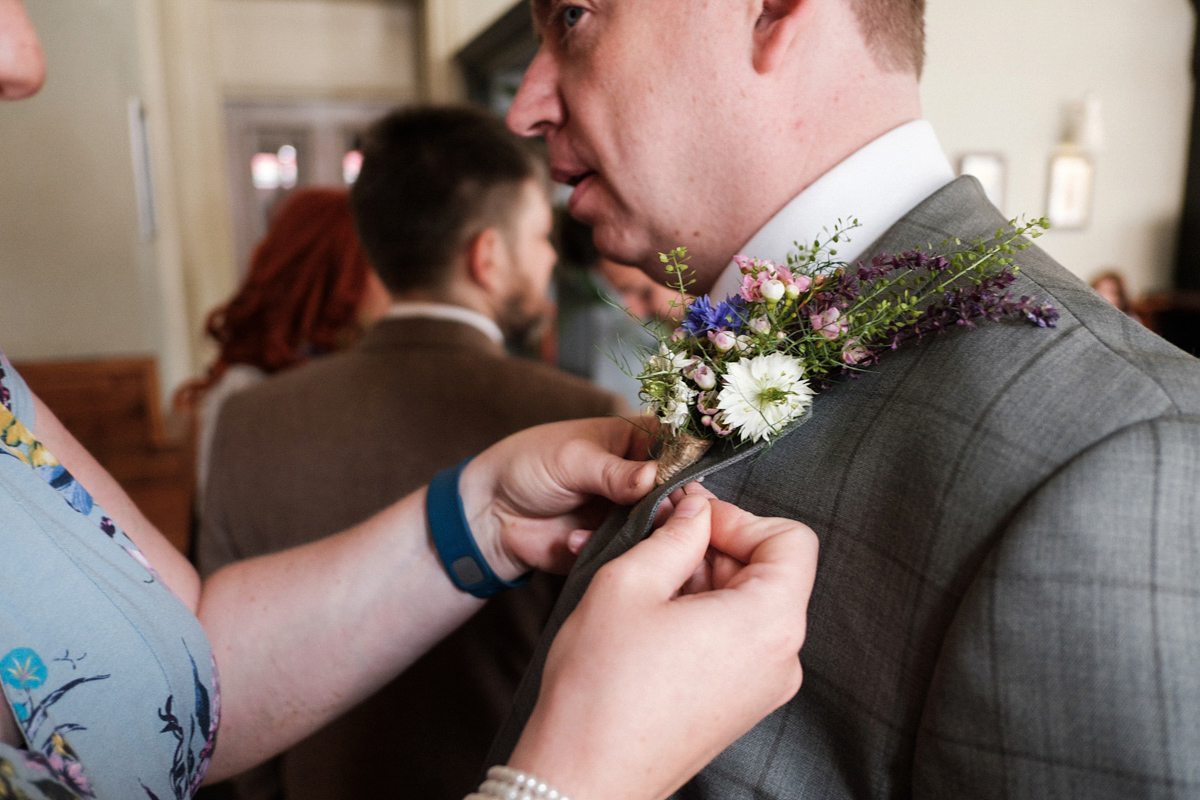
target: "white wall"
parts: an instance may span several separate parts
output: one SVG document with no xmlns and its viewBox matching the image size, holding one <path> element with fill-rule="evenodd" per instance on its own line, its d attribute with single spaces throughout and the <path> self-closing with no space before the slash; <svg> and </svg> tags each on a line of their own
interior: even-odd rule
<svg viewBox="0 0 1200 800">
<path fill-rule="evenodd" d="M 1190 74 L 1194 18 L 1191 2 L 1179 0 L 930 0 L 927 19 L 928 61 L 923 87 L 925 110 L 952 161 L 965 152 L 1003 152 L 1008 163 L 1007 215 L 1041 216 L 1045 211 L 1050 157 L 1062 134 L 1065 104 L 1091 92 L 1101 100 L 1106 144 L 1096 157 L 1096 184 L 1092 223 L 1083 231 L 1053 231 L 1040 241 L 1047 251 L 1084 279 L 1110 265 L 1125 271 L 1135 292 L 1168 287 L 1185 174 L 1192 94 Z"/>
</svg>

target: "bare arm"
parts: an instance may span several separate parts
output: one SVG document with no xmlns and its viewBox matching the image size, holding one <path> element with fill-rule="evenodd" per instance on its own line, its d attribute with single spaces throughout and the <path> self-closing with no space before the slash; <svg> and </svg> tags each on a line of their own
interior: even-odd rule
<svg viewBox="0 0 1200 800">
<path fill-rule="evenodd" d="M 426 528 L 423 489 L 346 532 L 309 545 L 228 566 L 201 584 L 194 569 L 150 524 L 106 471 L 78 444 L 44 405 L 38 404 L 37 435 L 94 496 L 151 561 L 169 587 L 197 614 L 210 640 L 222 683 L 222 722 L 209 779 L 232 775 L 290 746 L 374 691 L 473 613 L 482 602 L 457 590 L 445 575 Z M 506 440 L 477 457 L 462 475 L 461 486 L 473 530 L 487 559 L 502 577 L 512 580 L 532 566 L 563 571 L 572 561 L 567 539 L 594 521 L 573 514 L 593 493 L 631 503 L 650 490 L 654 468 L 618 457 L 633 448 L 639 430 L 622 420 L 606 419 L 543 426 Z"/>
<path fill-rule="evenodd" d="M 89 492 L 138 547 L 154 567 L 167 587 L 194 612 L 198 604 L 201 583 L 198 574 L 187 560 L 155 527 L 141 512 L 116 481 L 65 428 L 49 408 L 35 395 L 35 435 Z"/>
</svg>

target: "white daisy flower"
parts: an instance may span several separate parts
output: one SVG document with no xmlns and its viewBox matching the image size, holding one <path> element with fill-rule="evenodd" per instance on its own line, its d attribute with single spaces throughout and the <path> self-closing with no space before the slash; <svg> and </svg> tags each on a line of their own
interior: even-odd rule
<svg viewBox="0 0 1200 800">
<path fill-rule="evenodd" d="M 718 405 L 727 423 L 735 429 L 743 441 L 765 440 L 778 433 L 788 424 L 802 415 L 812 403 L 813 392 L 804 380 L 803 367 L 799 359 L 780 353 L 773 353 L 743 360 L 728 364 Z"/>
<path fill-rule="evenodd" d="M 676 372 L 680 372 L 699 360 L 694 357 L 690 357 L 681 352 L 674 352 L 664 344 L 660 346 L 659 355 L 647 359 L 644 372 L 648 375 Z"/>
<path fill-rule="evenodd" d="M 651 411 L 659 417 L 663 423 L 673 433 L 685 426 L 689 418 L 692 405 L 696 398 L 698 393 L 687 385 L 682 379 L 677 379 L 665 396 L 652 404 Z"/>
</svg>

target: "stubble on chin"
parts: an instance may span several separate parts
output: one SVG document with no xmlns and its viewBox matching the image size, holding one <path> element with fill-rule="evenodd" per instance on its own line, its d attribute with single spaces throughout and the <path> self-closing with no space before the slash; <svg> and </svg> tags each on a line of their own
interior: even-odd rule
<svg viewBox="0 0 1200 800">
<path fill-rule="evenodd" d="M 504 336 L 506 345 L 512 350 L 519 353 L 530 354 L 539 352 L 542 343 L 550 329 L 551 318 L 549 302 L 545 301 L 538 303 L 536 308 L 530 309 L 527 294 L 519 291 L 510 295 L 502 304 L 496 321 Z"/>
</svg>

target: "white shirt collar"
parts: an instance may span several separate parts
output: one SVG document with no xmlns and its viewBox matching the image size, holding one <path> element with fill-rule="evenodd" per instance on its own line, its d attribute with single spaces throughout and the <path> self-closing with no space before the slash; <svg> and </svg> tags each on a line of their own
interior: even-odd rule
<svg viewBox="0 0 1200 800">
<path fill-rule="evenodd" d="M 851 264 L 864 255 L 865 250 L 914 207 L 955 178 L 954 172 L 942 150 L 932 127 L 927 121 L 919 120 L 901 126 L 874 140 L 844 160 L 809 186 L 785 206 L 752 237 L 741 250 L 741 254 L 782 264 L 797 242 L 811 242 L 821 237 L 824 228 L 832 228 L 839 218 L 846 222 L 855 217 L 861 225 L 838 245 L 837 259 Z M 715 283 L 710 294 L 715 300 L 739 293 L 742 275 L 732 261 Z"/>
<path fill-rule="evenodd" d="M 386 315 L 387 319 L 431 319 L 456 322 L 474 327 L 496 344 L 503 346 L 504 338 L 502 331 L 494 320 L 479 312 L 462 306 L 429 302 L 396 302 L 391 306 Z"/>
</svg>

